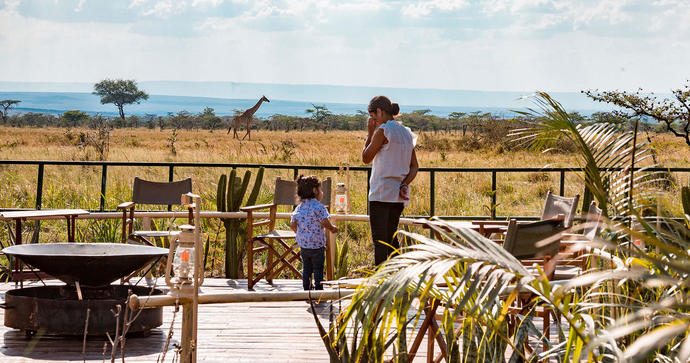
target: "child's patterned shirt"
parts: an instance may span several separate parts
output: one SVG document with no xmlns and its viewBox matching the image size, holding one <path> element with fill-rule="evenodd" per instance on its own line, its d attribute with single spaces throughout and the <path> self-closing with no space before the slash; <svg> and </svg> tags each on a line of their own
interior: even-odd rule
<svg viewBox="0 0 690 363">
<path fill-rule="evenodd" d="M 326 241 L 324 229 L 320 222 L 324 219 L 330 216 L 324 205 L 314 198 L 311 198 L 302 200 L 301 204 L 292 212 L 291 222 L 297 222 L 296 241 L 301 248 L 315 249 L 320 248 L 325 246 Z"/>
</svg>

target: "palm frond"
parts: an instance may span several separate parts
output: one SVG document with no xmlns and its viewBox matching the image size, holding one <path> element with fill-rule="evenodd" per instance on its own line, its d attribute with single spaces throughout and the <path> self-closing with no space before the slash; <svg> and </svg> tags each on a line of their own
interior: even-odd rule
<svg viewBox="0 0 690 363">
<path fill-rule="evenodd" d="M 540 109 L 520 113 L 532 117 L 531 126 L 514 130 L 511 134 L 520 143 L 526 143 L 533 148 L 541 150 L 552 146 L 557 139 L 568 139 L 576 145 L 579 166 L 582 171 L 579 175 L 585 186 L 592 192 L 605 216 L 625 216 L 633 209 L 653 208 L 649 199 L 639 198 L 632 193 L 643 193 L 662 179 L 663 174 L 647 172 L 647 168 L 656 166 L 653 161 L 653 151 L 648 143 L 637 143 L 635 131 L 624 131 L 620 125 L 601 123 L 586 125 L 576 123 L 560 104 L 544 92 L 537 92 L 534 101 Z M 633 174 L 632 184 L 630 179 Z"/>
<path fill-rule="evenodd" d="M 538 267 L 536 275 L 499 245 L 469 229 L 457 228 L 437 219 L 432 227 L 441 240 L 406 231 L 397 232 L 413 242 L 384 264 L 358 287 L 347 310 L 340 314 L 332 331 L 320 330 L 333 361 L 381 362 L 387 354 L 400 363 L 408 361 L 409 337 L 434 310 L 440 318 L 439 339 L 444 338 L 450 362 L 486 362 L 505 361 L 508 349 L 513 350 L 508 362 L 543 360 L 572 361 L 637 361 L 684 362 L 690 358 L 690 230 L 666 214 L 662 186 L 669 174 L 649 170 L 656 166 L 649 143 L 638 143 L 636 134 L 610 124 L 583 125 L 575 123 L 559 103 L 544 93 L 538 93 L 535 102 L 539 109 L 522 114 L 533 116 L 530 126 L 512 132 L 517 140 L 540 149 L 551 147 L 554 140 L 567 139 L 578 147 L 579 176 L 606 214 L 602 236 L 584 247 L 581 256 L 590 262 L 581 275 L 566 281 L 550 282 Z M 535 326 L 534 317 L 537 308 L 550 309 L 562 318 L 556 322 L 558 343 L 547 342 Z M 548 348 L 541 352 L 522 349 L 530 341 L 544 342 Z M 516 315 L 513 303 L 527 294 L 529 302 Z M 654 223 L 644 217 L 656 215 Z M 685 215 L 686 223 L 690 226 L 690 216 Z"/>
</svg>

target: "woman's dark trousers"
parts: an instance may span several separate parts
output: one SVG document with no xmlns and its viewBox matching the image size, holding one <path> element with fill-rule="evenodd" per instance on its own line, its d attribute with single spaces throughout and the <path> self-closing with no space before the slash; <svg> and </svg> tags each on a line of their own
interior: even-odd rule
<svg viewBox="0 0 690 363">
<path fill-rule="evenodd" d="M 392 237 L 398 228 L 399 219 L 404 207 L 404 203 L 394 203 L 374 201 L 369 201 L 369 207 L 370 223 L 372 238 L 374 242 L 375 260 L 375 264 L 378 265 L 387 260 L 389 256 L 393 253 L 394 249 L 399 248 L 399 244 L 398 239 Z M 386 244 L 380 242 L 383 240 Z"/>
<path fill-rule="evenodd" d="M 311 277 L 313 272 L 314 278 L 314 290 L 323 290 L 321 283 L 323 281 L 325 254 L 325 247 L 321 248 L 315 249 L 301 248 L 301 254 L 303 265 L 303 286 L 304 290 L 310 290 L 311 286 Z"/>
</svg>

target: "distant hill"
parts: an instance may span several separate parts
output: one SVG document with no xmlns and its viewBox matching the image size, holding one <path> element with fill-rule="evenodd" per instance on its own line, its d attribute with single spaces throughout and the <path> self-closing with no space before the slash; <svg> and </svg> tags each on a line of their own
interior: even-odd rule
<svg viewBox="0 0 690 363">
<path fill-rule="evenodd" d="M 141 88 L 151 95 L 150 99 L 138 105 L 131 105 L 125 108 L 126 113 L 142 115 L 147 113 L 159 115 L 165 115 L 185 110 L 195 114 L 207 107 L 214 108 L 218 115 L 232 115 L 235 109 L 245 109 L 252 106 L 261 95 L 266 95 L 272 102 L 263 104 L 256 116 L 263 117 L 278 113 L 289 115 L 306 115 L 305 110 L 315 104 L 325 104 L 333 113 L 350 114 L 366 109 L 366 104 L 373 95 L 384 94 L 400 104 L 402 112 L 429 108 L 435 115 L 444 116 L 453 111 L 466 112 L 480 111 L 503 115 L 511 114 L 510 110 L 534 106 L 524 98 L 529 92 L 470 91 L 460 90 L 386 88 L 318 85 L 299 85 L 216 82 L 143 81 L 138 83 Z M 22 101 L 16 111 L 27 112 L 61 113 L 67 110 L 77 109 L 86 112 L 116 115 L 115 107 L 111 104 L 101 105 L 98 97 L 91 94 L 93 83 L 54 83 L 0 82 L 0 99 L 17 99 Z M 577 111 L 584 114 L 611 109 L 606 105 L 596 103 L 579 93 L 563 93 L 555 92 L 551 94 L 570 111 Z"/>
</svg>

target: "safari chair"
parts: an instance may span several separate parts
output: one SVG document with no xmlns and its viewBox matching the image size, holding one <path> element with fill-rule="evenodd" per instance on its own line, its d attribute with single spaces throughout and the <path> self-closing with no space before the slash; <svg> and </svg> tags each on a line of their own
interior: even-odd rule
<svg viewBox="0 0 690 363">
<path fill-rule="evenodd" d="M 541 221 L 551 219 L 560 220 L 566 229 L 571 227 L 573 223 L 580 196 L 578 193 L 572 198 L 555 195 L 548 190 L 540 219 Z M 508 225 L 510 221 L 473 221 L 472 223 L 480 226 L 487 225 L 495 225 L 502 224 Z"/>
<path fill-rule="evenodd" d="M 526 265 L 531 266 L 536 263 L 544 267 L 544 272 L 548 278 L 552 278 L 553 268 L 552 262 L 557 255 L 560 249 L 560 241 L 562 233 L 564 229 L 561 217 L 533 222 L 523 223 L 519 223 L 515 220 L 510 220 L 505 240 L 503 244 L 503 248 Z"/>
<path fill-rule="evenodd" d="M 560 246 L 560 251 L 557 258 L 559 267 L 571 267 L 567 270 L 556 269 L 554 280 L 566 280 L 575 277 L 587 268 L 587 259 L 584 255 L 590 250 L 589 245 L 599 234 L 601 225 L 602 210 L 598 208 L 596 202 L 592 201 L 589 207 L 585 222 L 582 226 L 581 233 L 563 233 Z"/>
<path fill-rule="evenodd" d="M 296 261 L 301 261 L 298 244 L 287 242 L 295 239 L 296 235 L 293 230 L 276 230 L 276 219 L 279 206 L 288 206 L 293 207 L 298 204 L 297 185 L 296 181 L 283 180 L 278 177 L 275 184 L 273 203 L 243 207 L 239 209 L 247 213 L 247 276 L 248 290 L 253 290 L 253 286 L 263 278 L 270 283 L 281 272 L 286 269 L 291 271 L 301 279 L 302 274 L 294 265 Z M 263 251 L 267 251 L 266 268 L 255 276 L 253 263 L 254 255 Z M 323 197 L 321 201 L 330 211 L 331 197 L 331 178 L 322 181 Z M 268 219 L 255 220 L 254 212 L 268 210 L 269 214 Z M 267 232 L 254 236 L 254 228 L 265 226 Z"/>
<path fill-rule="evenodd" d="M 143 243 L 149 245 L 155 245 L 149 238 L 168 238 L 179 233 L 179 231 L 154 231 L 150 230 L 150 218 L 144 217 L 142 223 L 143 230 L 134 231 L 134 212 L 137 205 L 145 204 L 148 205 L 166 205 L 170 208 L 171 205 L 180 205 L 182 194 L 191 193 L 192 189 L 192 182 L 191 178 L 172 182 L 156 182 L 144 180 L 135 176 L 133 186 L 132 201 L 122 203 L 117 206 L 117 210 L 122 210 L 122 229 L 121 242 L 126 243 L 130 242 Z M 193 213 L 192 208 L 188 208 L 187 216 L 189 225 L 193 225 Z"/>
<path fill-rule="evenodd" d="M 556 257 L 559 253 L 561 236 L 565 228 L 563 224 L 564 218 L 559 215 L 554 218 L 528 223 L 518 223 L 514 220 L 510 220 L 503 248 L 521 261 L 523 265 L 530 266 L 539 265 L 548 279 L 553 279 L 557 261 Z M 516 306 L 509 311 L 516 319 L 518 314 L 523 316 L 530 310 L 534 308 L 531 294 L 525 294 L 517 299 Z M 551 310 L 543 307 L 535 311 L 535 315 L 543 319 L 543 335 L 547 341 L 549 337 Z M 543 349 L 548 349 L 545 343 Z M 535 268 L 534 273 L 538 273 Z"/>
<path fill-rule="evenodd" d="M 519 223 L 515 220 L 509 221 L 503 248 L 521 261 L 523 265 L 531 266 L 535 264 L 541 265 L 548 277 L 553 276 L 554 260 L 559 251 L 560 235 L 564 229 L 562 223 L 564 219 L 564 215 L 558 215 L 553 218 L 541 221 L 525 223 Z M 444 339 L 444 335 L 440 332 L 437 320 L 445 319 L 442 313 L 437 310 L 453 310 L 453 307 L 439 305 L 438 302 L 430 300 L 424 307 L 424 318 L 410 348 L 408 359 L 412 361 L 422 342 L 423 336 L 427 335 L 427 361 L 438 362 L 447 357 L 447 344 Z M 513 330 L 519 324 L 518 319 L 534 308 L 532 294 L 522 294 L 508 311 L 509 318 L 508 322 Z M 549 340 L 550 317 L 551 311 L 540 306 L 535 312 L 536 316 L 543 318 L 544 324 L 543 335 Z M 434 357 L 434 339 L 440 348 L 440 353 Z M 464 318 L 464 312 L 460 312 L 456 322 L 461 323 Z M 526 349 L 531 349 L 528 344 L 524 344 Z M 537 273 L 536 268 L 532 272 Z M 443 287 L 443 283 L 437 286 Z"/>
<path fill-rule="evenodd" d="M 553 218 L 559 215 L 564 215 L 563 226 L 568 229 L 572 226 L 580 196 L 581 195 L 577 194 L 571 198 L 555 195 L 548 191 L 542 213 L 541 220 L 545 220 Z"/>
</svg>

